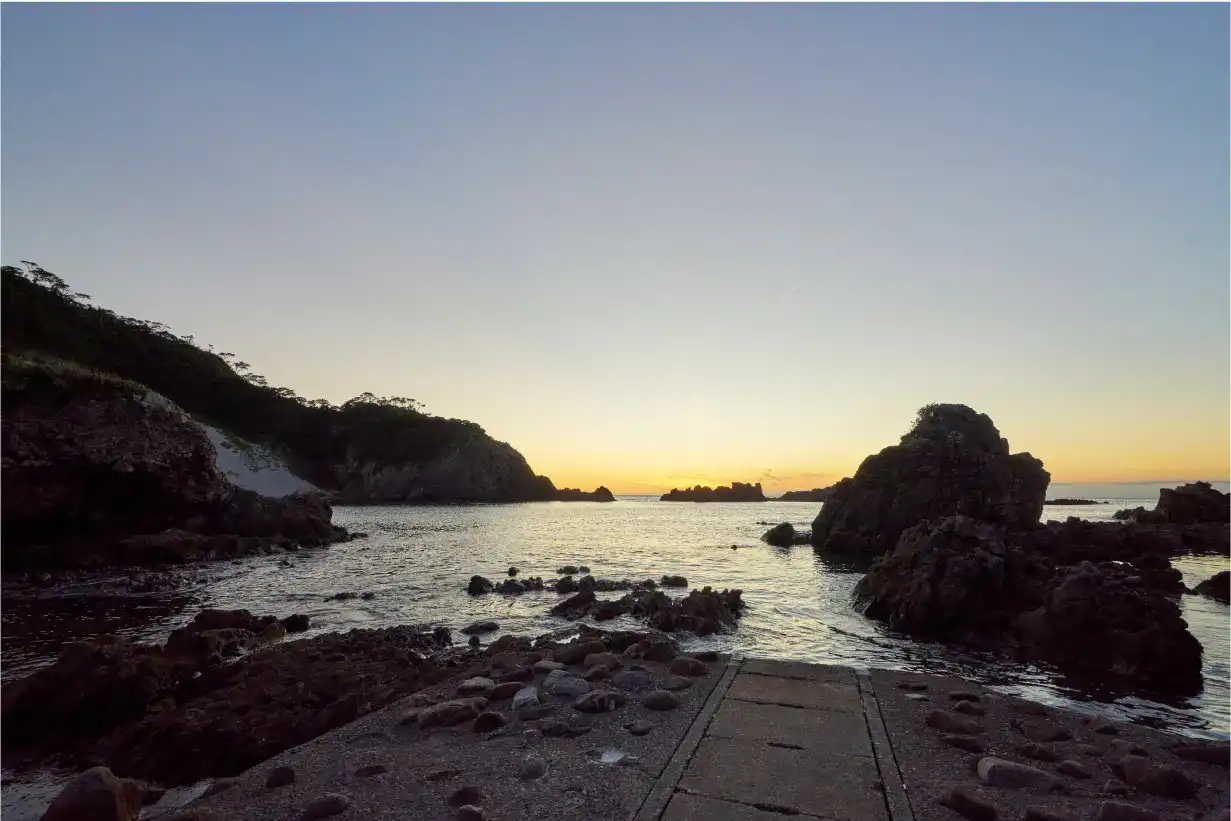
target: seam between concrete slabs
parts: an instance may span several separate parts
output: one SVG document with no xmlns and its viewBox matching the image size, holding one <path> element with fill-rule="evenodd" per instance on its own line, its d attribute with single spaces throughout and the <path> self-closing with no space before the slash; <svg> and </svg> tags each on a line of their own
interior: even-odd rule
<svg viewBox="0 0 1231 821">
<path fill-rule="evenodd" d="M 872 743 L 874 756 L 883 788 L 883 798 L 891 821 L 915 821 L 907 792 L 892 746 L 892 742 L 885 726 L 869 672 L 860 670 L 857 674 L 858 687 Z"/>
<path fill-rule="evenodd" d="M 728 662 L 726 668 L 715 684 L 704 704 L 666 765 L 654 783 L 638 811 L 632 816 L 635 821 L 655 821 L 662 815 L 713 717 L 716 713 L 743 661 L 733 657 Z"/>
</svg>

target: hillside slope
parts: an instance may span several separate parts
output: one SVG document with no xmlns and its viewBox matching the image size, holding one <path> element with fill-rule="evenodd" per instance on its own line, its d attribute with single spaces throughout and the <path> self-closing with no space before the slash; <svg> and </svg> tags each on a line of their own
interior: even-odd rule
<svg viewBox="0 0 1231 821">
<path fill-rule="evenodd" d="M 509 445 L 493 440 L 474 422 L 433 416 L 419 410 L 413 400 L 362 395 L 339 406 L 300 397 L 289 389 L 272 386 L 231 354 L 202 349 L 191 337 L 180 338 L 160 323 L 131 319 L 86 303 L 87 296 L 73 293 L 61 278 L 27 262 L 24 268 L 5 266 L 0 271 L 0 334 L 7 354 L 43 353 L 147 386 L 206 424 L 283 455 L 300 478 L 351 503 L 411 501 L 528 501 L 554 498 L 555 489 L 549 478 L 535 475 L 521 455 Z"/>
</svg>

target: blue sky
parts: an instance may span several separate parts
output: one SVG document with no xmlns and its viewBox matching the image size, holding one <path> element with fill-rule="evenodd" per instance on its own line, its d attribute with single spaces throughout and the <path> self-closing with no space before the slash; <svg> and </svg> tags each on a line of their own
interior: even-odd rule
<svg viewBox="0 0 1231 821">
<path fill-rule="evenodd" d="M 1228 13 L 1226 5 L 792 5 L 788 6 L 68 5 L 4 5 L 2 23 L 3 260 L 35 259 L 105 305 L 236 352 L 273 382 L 339 402 L 364 391 L 416 397 L 438 414 L 474 419 L 561 484 L 648 490 L 694 481 L 767 480 L 785 486 L 814 486 L 851 473 L 864 455 L 896 440 L 922 403 L 962 401 L 990 414 L 1013 445 L 1041 456 L 1059 481 L 1121 481 L 1159 477 L 1227 479 L 1229 454 Z"/>
</svg>

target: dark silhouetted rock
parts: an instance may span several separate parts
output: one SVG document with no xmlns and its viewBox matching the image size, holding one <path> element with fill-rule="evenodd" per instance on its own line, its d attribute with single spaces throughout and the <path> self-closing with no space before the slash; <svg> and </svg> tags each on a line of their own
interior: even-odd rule
<svg viewBox="0 0 1231 821">
<path fill-rule="evenodd" d="M 498 623 L 494 621 L 477 621 L 461 629 L 460 632 L 467 635 L 477 635 L 495 631 L 499 629 Z"/>
<path fill-rule="evenodd" d="M 1231 571 L 1224 570 L 1199 583 L 1192 591 L 1196 594 L 1206 596 L 1224 603 L 1231 603 Z"/>
<path fill-rule="evenodd" d="M 786 491 L 783 495 L 771 500 L 776 501 L 803 502 L 824 503 L 833 495 L 834 485 L 829 487 L 810 489 L 812 490 L 798 490 Z"/>
<path fill-rule="evenodd" d="M 614 497 L 610 490 L 604 486 L 600 486 L 592 492 L 586 492 L 579 489 L 567 488 L 557 489 L 555 499 L 557 501 L 569 502 L 580 501 L 607 502 L 615 502 Z"/>
<path fill-rule="evenodd" d="M 997 821 L 997 810 L 993 804 L 980 796 L 972 789 L 968 787 L 959 787 L 949 792 L 938 801 L 941 805 L 949 808 L 970 821 Z"/>
<path fill-rule="evenodd" d="M 1209 523 L 1214 524 L 1226 524 L 1231 518 L 1231 495 L 1213 488 L 1209 482 L 1195 482 L 1172 489 L 1166 488 L 1160 489 L 1159 500 L 1154 511 L 1147 511 L 1143 508 L 1117 511 L 1114 515 L 1115 519 L 1148 524 L 1166 524 L 1185 525 Z"/>
<path fill-rule="evenodd" d="M 1039 521 L 1050 476 L 1039 461 L 1027 453 L 1010 454 L 1008 445 L 989 418 L 963 405 L 943 404 L 922 407 L 912 428 L 899 443 L 865 459 L 853 477 L 841 480 L 813 523 L 813 544 L 819 549 L 877 556 L 893 549 L 902 533 L 923 520 L 959 515 L 1011 528 L 1031 528 Z"/>
<path fill-rule="evenodd" d="M 42 816 L 41 821 L 133 821 L 139 815 L 147 789 L 146 785 L 134 780 L 117 778 L 107 767 L 97 766 L 83 772 L 67 784 L 56 797 Z"/>
<path fill-rule="evenodd" d="M 472 576 L 468 584 L 467 591 L 471 595 L 480 595 L 492 592 L 494 587 L 491 581 L 479 575 Z"/>
<path fill-rule="evenodd" d="M 296 774 L 293 767 L 286 765 L 274 767 L 269 773 L 266 780 L 266 787 L 271 789 L 294 784 L 296 780 Z"/>
<path fill-rule="evenodd" d="M 766 501 L 760 483 L 752 484 L 733 482 L 731 486 L 721 486 L 714 488 L 699 485 L 692 488 L 680 489 L 674 489 L 660 497 L 660 501 L 683 502 L 757 502 Z"/>
<path fill-rule="evenodd" d="M 797 533 L 792 525 L 786 521 L 773 527 L 761 536 L 762 540 L 773 546 L 784 547 L 796 544 L 807 544 L 812 534 L 806 533 Z"/>
</svg>

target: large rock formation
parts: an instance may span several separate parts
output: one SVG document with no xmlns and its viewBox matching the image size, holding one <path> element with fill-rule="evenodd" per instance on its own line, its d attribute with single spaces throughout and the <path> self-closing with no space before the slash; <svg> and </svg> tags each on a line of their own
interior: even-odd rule
<svg viewBox="0 0 1231 821">
<path fill-rule="evenodd" d="M 442 454 L 429 460 L 385 464 L 349 451 L 345 461 L 334 466 L 338 501 L 348 504 L 547 501 L 555 498 L 556 489 L 549 478 L 534 474 L 524 457 L 509 444 L 495 440 L 480 431 L 471 431 L 462 435 Z"/>
<path fill-rule="evenodd" d="M 795 490 L 787 491 L 781 496 L 770 500 L 774 501 L 809 502 L 819 503 L 823 503 L 829 500 L 833 493 L 835 486 L 830 486 L 822 488 L 815 488 L 811 490 Z"/>
<path fill-rule="evenodd" d="M 1231 495 L 1213 488 L 1209 482 L 1196 482 L 1183 485 L 1173 489 L 1167 488 L 1160 489 L 1160 495 L 1154 511 L 1148 511 L 1141 507 L 1117 511 L 1114 515 L 1114 519 L 1140 523 L 1189 525 L 1206 523 L 1226 525 L 1231 520 Z"/>
<path fill-rule="evenodd" d="M 1203 595 L 1226 604 L 1231 603 L 1231 571 L 1224 570 L 1199 583 L 1194 587 L 1192 592 L 1198 595 Z"/>
<path fill-rule="evenodd" d="M 3 379 L 4 414 L 0 422 L 0 454 L 5 570 L 108 564 L 173 554 L 183 561 L 212 554 L 252 551 L 270 543 L 320 545 L 345 537 L 345 531 L 331 526 L 331 508 L 316 495 L 269 498 L 233 486 L 217 468 L 214 445 L 197 422 L 169 401 L 137 385 L 60 362 L 6 358 Z M 154 543 L 124 544 L 130 538 L 155 536 Z M 236 541 L 239 537 L 265 539 L 259 543 Z"/>
<path fill-rule="evenodd" d="M 903 531 L 926 519 L 960 515 L 1014 528 L 1031 528 L 1039 521 L 1050 476 L 1039 460 L 1026 453 L 1013 454 L 989 417 L 960 404 L 937 404 L 921 408 L 913 428 L 899 442 L 864 460 L 854 477 L 839 482 L 813 523 L 813 543 L 818 549 L 879 555 L 893 548 Z"/>
<path fill-rule="evenodd" d="M 592 492 L 586 492 L 580 489 L 568 488 L 557 489 L 554 500 L 563 502 L 582 501 L 611 502 L 615 500 L 611 491 L 604 486 L 600 486 Z"/>
<path fill-rule="evenodd" d="M 1005 544 L 995 527 L 964 516 L 920 523 L 902 534 L 893 552 L 877 560 L 855 589 L 856 602 L 869 617 L 885 621 L 896 630 L 924 638 L 964 643 L 980 649 L 1002 649 L 1026 658 L 1050 661 L 1071 675 L 1130 690 L 1186 695 L 1201 691 L 1201 646 L 1188 631 L 1176 604 L 1163 593 L 1146 585 L 1135 569 L 1127 570 L 1112 562 L 1058 568 L 1037 552 Z"/>
<path fill-rule="evenodd" d="M 685 502 L 755 502 L 766 501 L 760 483 L 752 484 L 733 482 L 731 486 L 721 486 L 714 488 L 699 485 L 692 488 L 674 489 L 660 497 L 660 501 Z"/>
</svg>

